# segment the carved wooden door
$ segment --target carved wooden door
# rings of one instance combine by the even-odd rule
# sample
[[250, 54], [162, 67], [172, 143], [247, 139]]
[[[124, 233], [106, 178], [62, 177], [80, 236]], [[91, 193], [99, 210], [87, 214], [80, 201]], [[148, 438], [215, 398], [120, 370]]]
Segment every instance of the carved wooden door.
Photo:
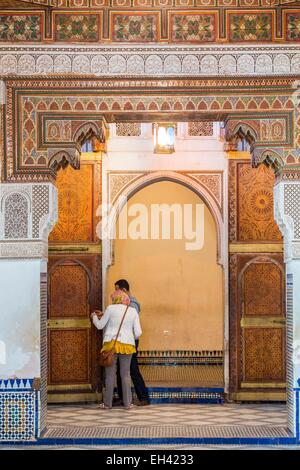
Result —
[[242, 344], [242, 377], [241, 387], [246, 388], [271, 388], [285, 388], [285, 320], [284, 297], [284, 269], [280, 261], [275, 258], [259, 256], [247, 263], [241, 276], [242, 304], [241, 332]]
[[230, 377], [229, 390], [232, 398], [238, 400], [275, 400], [285, 400], [285, 282], [282, 237], [274, 219], [273, 210], [273, 190], [275, 178], [271, 169], [261, 165], [257, 168], [252, 168], [249, 154], [247, 159], [238, 159], [238, 152], [234, 152], [229, 163], [229, 268], [230, 319], [229, 323], [230, 335]]
[[101, 263], [100, 244], [96, 236], [96, 227], [97, 221], [95, 213], [100, 201], [101, 179], [101, 162], [89, 160], [82, 162], [80, 171], [68, 168], [59, 172], [57, 180], [59, 203], [59, 220], [50, 237], [48, 276], [48, 396], [49, 402], [66, 402], [91, 401], [96, 399], [95, 391], [100, 388], [100, 373], [96, 361], [96, 354], [100, 344], [100, 335], [91, 325], [90, 314], [93, 309], [101, 309]]

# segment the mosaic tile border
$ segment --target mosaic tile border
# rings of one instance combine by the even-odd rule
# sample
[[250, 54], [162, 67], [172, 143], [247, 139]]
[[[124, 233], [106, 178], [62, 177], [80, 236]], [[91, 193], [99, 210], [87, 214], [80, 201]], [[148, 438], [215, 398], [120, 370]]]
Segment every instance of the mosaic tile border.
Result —
[[223, 351], [179, 351], [173, 350], [175, 351], [138, 351], [138, 360], [139, 364], [144, 365], [190, 365], [206, 365], [204, 364], [211, 365], [211, 364], [218, 365], [223, 365], [224, 360], [223, 355]]
[[[224, 397], [224, 388], [213, 388], [207, 387], [203, 388], [173, 387], [148, 387], [148, 391], [151, 404], [161, 404], [165, 403], [174, 404], [200, 404], [204, 403], [215, 404], [221, 404], [225, 402]], [[133, 389], [133, 395], [136, 399], [136, 395]]]
[[12, 390], [14, 391], [16, 390], [21, 391], [28, 390], [32, 390], [33, 388], [34, 379], [8, 379], [6, 380], [0, 379], [0, 392], [4, 391], [2, 390], [8, 391]]

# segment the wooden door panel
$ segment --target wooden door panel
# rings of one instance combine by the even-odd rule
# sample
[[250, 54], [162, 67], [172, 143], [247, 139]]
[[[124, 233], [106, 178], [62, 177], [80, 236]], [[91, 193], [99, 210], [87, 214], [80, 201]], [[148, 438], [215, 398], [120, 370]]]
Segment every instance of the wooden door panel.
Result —
[[[72, 398], [77, 392], [79, 398], [87, 399], [86, 393], [91, 393], [92, 390], [100, 390], [102, 377], [96, 360], [101, 340], [100, 333], [95, 328], [91, 328], [90, 311], [101, 308], [101, 256], [93, 254], [79, 254], [75, 256], [71, 254], [67, 255], [51, 255], [49, 258], [48, 322], [48, 384], [52, 403], [60, 393], [64, 398], [59, 400], [76, 400]], [[84, 390], [86, 395], [81, 395]]]
[[53, 385], [56, 384], [90, 384], [91, 380], [90, 355], [90, 333], [89, 329], [54, 329], [49, 331], [49, 360], [50, 364], [49, 373], [49, 384]]
[[285, 371], [284, 356], [283, 352], [285, 344], [284, 339], [285, 332], [283, 328], [246, 328], [243, 334], [244, 338], [244, 363], [243, 380], [247, 382], [256, 381], [262, 381], [266, 382], [275, 381], [285, 381]]
[[283, 282], [281, 269], [272, 263], [252, 263], [246, 270], [244, 276], [244, 315], [282, 315], [282, 307], [283, 303], [282, 298], [282, 284]]
[[57, 180], [56, 184], [58, 189], [58, 221], [51, 233], [49, 237], [49, 242], [92, 242], [94, 237], [93, 208], [93, 191], [94, 165], [83, 164], [78, 172], [69, 166], [65, 169], [58, 172]]
[[284, 273], [282, 267], [268, 256], [257, 257], [245, 264], [244, 270], [242, 270], [240, 287], [241, 303], [241, 319], [240, 323], [242, 348], [242, 362], [241, 385], [245, 382], [258, 382], [269, 384], [273, 381], [278, 381], [282, 383], [285, 379], [285, 317], [283, 293], [284, 289]]
[[50, 301], [49, 318], [60, 317], [89, 317], [88, 298], [88, 287], [89, 281], [86, 270], [80, 264], [73, 264], [69, 264], [57, 265], [51, 272], [49, 285], [50, 297]]
[[89, 318], [89, 300], [90, 280], [87, 268], [82, 265], [77, 260], [65, 260], [59, 261], [52, 266], [49, 271], [49, 313], [48, 317], [49, 345], [49, 385], [75, 385], [73, 383], [91, 385], [91, 360], [90, 356], [91, 330], [91, 326]]
[[237, 230], [236, 236], [239, 241], [278, 241], [282, 240], [282, 235], [274, 219], [273, 206], [274, 208], [273, 193], [273, 188], [275, 180], [273, 171], [262, 164], [257, 168], [252, 168], [250, 162], [237, 162], [236, 187], [236, 209], [235, 220], [231, 219], [236, 225]]

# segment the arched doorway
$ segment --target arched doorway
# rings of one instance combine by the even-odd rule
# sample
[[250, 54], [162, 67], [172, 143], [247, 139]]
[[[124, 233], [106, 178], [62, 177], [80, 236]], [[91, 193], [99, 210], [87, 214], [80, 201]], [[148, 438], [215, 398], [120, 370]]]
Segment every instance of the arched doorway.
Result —
[[[132, 294], [136, 296], [142, 305], [141, 318], [143, 333], [140, 343], [140, 361], [143, 366], [143, 370], [150, 383], [169, 385], [206, 386], [223, 386], [223, 367], [219, 365], [223, 362], [224, 338], [224, 277], [223, 268], [218, 262], [218, 236], [217, 225], [210, 210], [201, 197], [188, 187], [170, 179], [162, 181], [155, 180], [146, 186], [139, 188], [121, 209], [116, 224], [116, 238], [113, 245], [113, 262], [107, 271], [105, 303], [109, 304], [109, 295], [117, 278], [127, 278], [131, 286]], [[155, 209], [163, 204], [174, 209], [170, 218], [170, 237], [164, 240], [161, 225], [159, 239], [152, 239]], [[184, 235], [187, 221], [184, 216], [184, 207], [192, 207], [192, 226], [194, 230], [198, 228], [198, 236], [203, 228], [203, 245], [191, 250]], [[192, 367], [202, 362], [201, 368], [168, 368], [162, 367], [154, 369], [153, 365], [165, 364], [162, 358], [168, 358], [168, 363], [173, 365], [182, 363], [186, 366], [188, 361]], [[177, 239], [175, 223], [179, 221], [175, 207], [182, 210], [183, 238]], [[120, 235], [121, 225], [127, 217], [128, 237], [123, 239]], [[202, 366], [205, 362], [209, 368], [215, 361], [218, 357], [218, 368], [206, 369]], [[197, 205], [203, 209], [203, 218], [196, 217], [196, 209]], [[131, 237], [135, 222], [138, 226], [139, 233]], [[143, 226], [141, 215], [146, 215], [147, 227]], [[134, 215], [139, 217], [136, 223]], [[164, 222], [161, 216], [160, 223]]]

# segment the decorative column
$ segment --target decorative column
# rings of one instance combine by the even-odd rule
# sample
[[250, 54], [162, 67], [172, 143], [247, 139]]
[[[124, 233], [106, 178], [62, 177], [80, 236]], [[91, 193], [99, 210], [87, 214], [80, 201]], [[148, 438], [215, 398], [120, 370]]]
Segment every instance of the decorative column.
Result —
[[286, 299], [287, 321], [287, 354], [286, 358], [287, 366], [287, 399], [288, 425], [294, 436], [300, 439], [300, 405], [299, 401], [300, 393], [300, 179], [291, 179], [298, 175], [290, 173], [281, 177], [277, 182], [274, 189], [275, 211], [275, 218], [284, 238], [284, 252], [286, 267]]
[[48, 236], [57, 219], [57, 191], [52, 183], [30, 183], [20, 184], [0, 183], [0, 190], [0, 440], [5, 441], [30, 440], [39, 437], [46, 425], [47, 397], [47, 272]]

